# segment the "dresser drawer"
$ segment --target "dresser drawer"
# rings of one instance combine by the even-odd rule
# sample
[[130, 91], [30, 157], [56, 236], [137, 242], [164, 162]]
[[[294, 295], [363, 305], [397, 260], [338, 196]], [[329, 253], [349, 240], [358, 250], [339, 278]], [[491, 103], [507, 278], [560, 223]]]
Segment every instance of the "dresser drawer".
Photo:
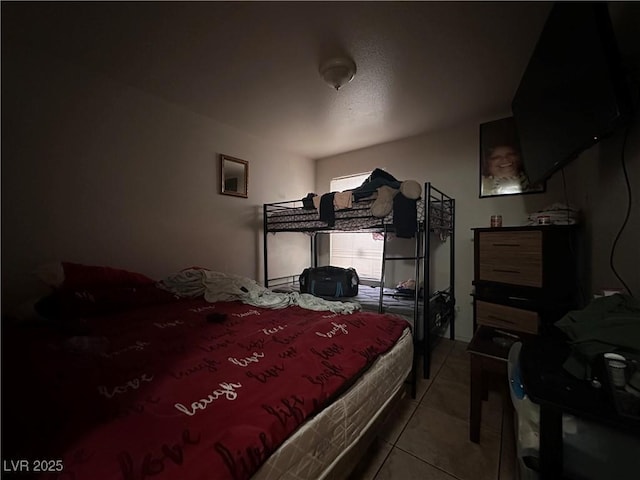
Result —
[[543, 284], [542, 251], [542, 231], [491, 231], [489, 232], [480, 232], [478, 250], [478, 280], [487, 281], [542, 288]]
[[503, 305], [476, 300], [475, 307], [476, 321], [477, 325], [482, 325], [537, 334], [539, 321], [539, 316], [537, 312], [525, 310]]

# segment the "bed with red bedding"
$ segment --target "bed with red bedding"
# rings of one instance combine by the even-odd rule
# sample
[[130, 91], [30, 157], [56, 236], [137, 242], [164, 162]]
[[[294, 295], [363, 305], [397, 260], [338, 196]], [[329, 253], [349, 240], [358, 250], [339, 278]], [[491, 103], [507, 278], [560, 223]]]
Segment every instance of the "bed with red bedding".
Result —
[[324, 311], [312, 311], [293, 306], [282, 309], [267, 309], [236, 302], [207, 303], [202, 297], [154, 302], [91, 317], [81, 331], [52, 332], [39, 328], [19, 350], [31, 362], [28, 382], [37, 388], [20, 406], [48, 419], [39, 433], [40, 455], [61, 461], [62, 471], [46, 473], [43, 478], [59, 479], [134, 480], [151, 478], [161, 480], [274, 478], [322, 478], [351, 446], [359, 441], [378, 412], [401, 387], [412, 366], [412, 342], [407, 322], [399, 317], [361, 312], [345, 315]]

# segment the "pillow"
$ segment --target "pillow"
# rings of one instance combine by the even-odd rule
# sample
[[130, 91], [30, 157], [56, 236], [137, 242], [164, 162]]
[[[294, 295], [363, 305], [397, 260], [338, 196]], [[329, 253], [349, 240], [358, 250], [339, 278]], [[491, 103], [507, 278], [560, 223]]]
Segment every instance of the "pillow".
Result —
[[401, 193], [407, 198], [412, 199], [418, 199], [421, 195], [422, 189], [421, 185], [417, 182], [413, 180], [407, 180], [401, 183], [400, 189]]
[[64, 281], [61, 288], [70, 289], [74, 289], [100, 287], [134, 287], [154, 285], [154, 280], [142, 274], [104, 266], [92, 266], [68, 262], [62, 262], [62, 266], [64, 273]]
[[38, 272], [41, 279], [50, 280], [48, 284], [54, 288], [53, 293], [36, 304], [35, 311], [41, 316], [51, 320], [56, 320], [66, 324], [74, 320], [101, 315], [144, 306], [175, 301], [180, 298], [167, 291], [158, 287], [154, 280], [142, 274], [112, 267], [87, 265], [69, 262], [62, 262], [41, 267]]
[[125, 310], [151, 305], [172, 302], [180, 298], [152, 284], [135, 287], [96, 287], [72, 289], [66, 287], [56, 290], [46, 301], [40, 304], [40, 313], [54, 319], [64, 321], [78, 318], [99, 316]]
[[378, 195], [371, 207], [371, 212], [372, 216], [379, 218], [383, 218], [391, 212], [393, 208], [393, 198], [399, 192], [397, 190], [385, 185], [384, 185], [377, 188]]

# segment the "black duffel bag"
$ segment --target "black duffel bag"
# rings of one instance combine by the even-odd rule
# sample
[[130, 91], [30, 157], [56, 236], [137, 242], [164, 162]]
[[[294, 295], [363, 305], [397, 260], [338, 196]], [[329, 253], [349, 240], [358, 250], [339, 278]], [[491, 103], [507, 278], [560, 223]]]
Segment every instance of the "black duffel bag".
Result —
[[358, 294], [359, 277], [355, 269], [330, 266], [306, 268], [299, 277], [300, 289], [301, 293], [308, 293], [322, 297], [352, 297]]

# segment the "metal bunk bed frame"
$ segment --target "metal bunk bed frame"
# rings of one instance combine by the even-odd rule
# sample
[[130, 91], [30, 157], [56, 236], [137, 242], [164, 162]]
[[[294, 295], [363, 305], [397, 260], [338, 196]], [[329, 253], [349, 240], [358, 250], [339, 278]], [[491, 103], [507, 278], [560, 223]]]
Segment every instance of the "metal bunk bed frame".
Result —
[[[424, 218], [419, 222], [415, 237], [415, 255], [411, 257], [387, 257], [387, 234], [394, 232], [393, 226], [381, 219], [379, 224], [355, 230], [342, 230], [327, 226], [320, 227], [300, 225], [295, 228], [280, 227], [269, 230], [268, 215], [274, 211], [285, 210], [298, 201], [289, 201], [264, 204], [263, 215], [264, 286], [269, 288], [270, 281], [283, 280], [283, 278], [270, 279], [268, 273], [268, 256], [267, 237], [268, 233], [286, 232], [310, 232], [310, 250], [312, 267], [318, 265], [318, 257], [316, 233], [349, 232], [353, 233], [379, 232], [384, 234], [384, 239], [378, 310], [379, 314], [384, 311], [383, 300], [386, 261], [413, 260], [415, 264], [415, 279], [422, 278], [423, 292], [427, 293], [431, 291], [431, 282], [430, 273], [431, 263], [432, 233], [447, 236], [450, 250], [449, 259], [449, 285], [446, 289], [429, 294], [419, 295], [420, 288], [416, 288], [413, 300], [414, 336], [415, 349], [412, 393], [415, 397], [415, 365], [417, 353], [423, 353], [423, 378], [430, 378], [431, 352], [439, 336], [435, 330], [442, 331], [448, 324], [450, 340], [455, 339], [455, 258], [454, 254], [455, 226], [455, 200], [426, 181], [424, 185], [424, 197], [425, 201]], [[444, 311], [436, 311], [432, 303], [446, 298]], [[417, 334], [419, 325], [422, 325], [422, 341]], [[357, 212], [350, 218], [363, 218]], [[295, 283], [295, 276], [291, 275], [291, 279], [290, 283]], [[420, 306], [424, 314], [420, 320]], [[437, 329], [432, 329], [432, 323], [436, 324]]]

